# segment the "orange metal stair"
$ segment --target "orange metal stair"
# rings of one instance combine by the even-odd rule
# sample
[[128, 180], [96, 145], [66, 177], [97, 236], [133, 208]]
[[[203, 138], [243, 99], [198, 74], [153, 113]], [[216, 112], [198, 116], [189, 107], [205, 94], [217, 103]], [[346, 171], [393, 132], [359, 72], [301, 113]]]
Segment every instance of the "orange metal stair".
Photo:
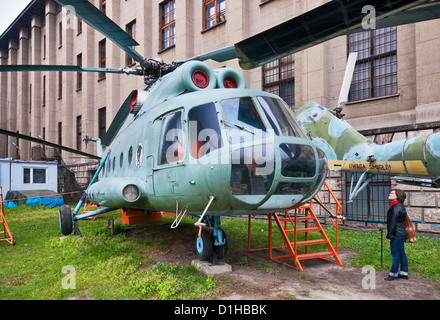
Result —
[[[314, 259], [318, 258], [327, 260], [328, 257], [333, 257], [336, 263], [342, 266], [342, 263], [338, 255], [338, 230], [337, 219], [330, 218], [336, 230], [336, 245], [334, 247], [326, 234], [313, 209], [311, 201], [307, 204], [296, 209], [292, 212], [276, 213], [271, 213], [268, 215], [269, 227], [269, 248], [255, 249], [251, 249], [250, 244], [251, 218], [249, 215], [248, 236], [248, 251], [253, 252], [261, 256], [267, 257], [259, 253], [263, 250], [268, 251], [268, 257], [270, 259], [290, 267], [294, 267], [303, 272], [303, 268], [300, 262], [301, 260]], [[284, 247], [273, 247], [272, 238], [272, 222], [274, 219], [281, 233], [284, 243]], [[327, 184], [324, 184], [336, 202], [336, 215], [337, 217], [342, 207]], [[323, 251], [313, 252], [309, 250], [312, 245], [326, 244], [327, 248]], [[286, 248], [289, 254], [274, 256], [274, 250], [279, 251], [281, 248], [284, 252]], [[293, 259], [293, 264], [281, 261], [287, 259]], [[305, 224], [300, 227], [298, 223]], [[311, 239], [311, 233], [313, 233], [313, 239]], [[299, 240], [298, 236], [304, 239]]]
[[[0, 187], [0, 225], [3, 225], [3, 230], [5, 231], [0, 231], [0, 237], [0, 241], [6, 241], [13, 245], [15, 244], [15, 241], [6, 221], [4, 213], [4, 203], [3, 198], [2, 187]], [[2, 238], [1, 236], [2, 234], [3, 236]]]

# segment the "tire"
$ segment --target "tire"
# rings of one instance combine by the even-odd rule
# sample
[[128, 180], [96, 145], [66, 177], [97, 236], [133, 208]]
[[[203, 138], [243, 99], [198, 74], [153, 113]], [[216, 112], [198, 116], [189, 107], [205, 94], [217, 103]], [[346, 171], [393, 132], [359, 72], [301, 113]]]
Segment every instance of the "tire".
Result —
[[217, 248], [217, 255], [218, 259], [224, 259], [225, 255], [226, 256], [228, 249], [228, 243], [227, 239], [226, 234], [222, 229], [221, 232], [223, 233], [223, 237], [225, 244], [222, 246], [215, 247]]
[[59, 213], [59, 217], [61, 233], [64, 235], [68, 235], [72, 233], [73, 229], [73, 219], [71, 210], [70, 206], [66, 205], [62, 205], [60, 208]]
[[196, 236], [195, 243], [195, 252], [199, 260], [205, 261], [209, 260], [212, 256], [213, 248], [213, 244], [211, 234], [207, 231], [206, 230], [202, 230], [201, 235], [201, 237]]

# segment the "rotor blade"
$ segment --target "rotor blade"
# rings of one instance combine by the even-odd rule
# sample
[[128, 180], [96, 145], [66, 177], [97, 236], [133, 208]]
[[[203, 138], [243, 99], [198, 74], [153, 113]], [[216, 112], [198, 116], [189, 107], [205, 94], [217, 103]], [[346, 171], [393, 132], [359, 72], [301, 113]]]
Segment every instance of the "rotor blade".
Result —
[[12, 72], [27, 71], [55, 71], [78, 72], [94, 72], [115, 73], [124, 73], [124, 69], [114, 68], [85, 68], [77, 66], [71, 65], [0, 65], [0, 72], [7, 72], [14, 71]]
[[142, 64], [145, 59], [136, 51], [131, 47], [140, 45], [136, 41], [115, 23], [91, 3], [87, 0], [54, 0], [59, 4], [80, 18], [85, 22], [108, 38], [128, 54], [136, 61]]
[[0, 134], [4, 134], [10, 136], [16, 137], [17, 138], [26, 140], [37, 143], [52, 147], [66, 151], [72, 153], [88, 157], [88, 158], [97, 159], [101, 159], [101, 158], [92, 154], [87, 153], [77, 150], [63, 146], [53, 143], [42, 140], [32, 137], [9, 131], [8, 130], [0, 129]]
[[338, 102], [338, 107], [340, 107], [343, 102], [347, 102], [348, 100], [348, 95], [349, 93], [355, 67], [358, 54], [358, 52], [353, 52], [349, 54], [349, 55], [343, 81], [341, 88], [341, 89]]
[[[421, 0], [416, 1], [404, 0], [387, 1], [379, 0], [333, 0], [312, 10], [240, 42], [235, 45], [240, 65], [243, 69], [251, 69], [265, 64], [331, 39], [335, 37], [365, 30], [367, 14], [366, 8], [374, 9], [374, 20], [379, 25], [380, 21], [390, 17], [390, 22], [401, 24], [409, 23], [410, 19], [392, 19], [393, 15], [405, 12], [405, 16], [412, 16], [410, 9], [421, 5], [439, 1]], [[440, 15], [433, 13], [429, 15], [418, 14], [418, 21], [427, 20], [440, 17]]]
[[[376, 22], [376, 27], [377, 29], [394, 26], [407, 24], [430, 20], [440, 18], [440, 2], [437, 0], [435, 0], [428, 4], [425, 4], [415, 7], [385, 18], [381, 20]], [[364, 31], [362, 29], [358, 29], [353, 31], [353, 33]]]
[[179, 64], [185, 62], [194, 60], [201, 61], [209, 60], [210, 59], [218, 62], [222, 62], [237, 58], [237, 56], [236, 51], [234, 46], [230, 46], [230, 47], [223, 48], [212, 52], [197, 56], [191, 58], [187, 60], [180, 62], [176, 62]]

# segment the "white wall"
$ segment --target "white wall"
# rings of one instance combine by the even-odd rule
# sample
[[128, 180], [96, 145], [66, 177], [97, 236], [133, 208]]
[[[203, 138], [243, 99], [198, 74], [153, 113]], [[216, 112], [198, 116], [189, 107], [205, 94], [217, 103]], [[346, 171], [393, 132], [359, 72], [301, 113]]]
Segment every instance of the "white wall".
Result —
[[[0, 159], [0, 181], [4, 196], [10, 190], [16, 191], [23, 190], [51, 190], [58, 193], [57, 186], [57, 162], [35, 161], [24, 161], [8, 159]], [[37, 183], [33, 181], [33, 169], [45, 169], [46, 172], [45, 177], [45, 183]], [[24, 183], [24, 169], [29, 169], [30, 175], [29, 183]]]

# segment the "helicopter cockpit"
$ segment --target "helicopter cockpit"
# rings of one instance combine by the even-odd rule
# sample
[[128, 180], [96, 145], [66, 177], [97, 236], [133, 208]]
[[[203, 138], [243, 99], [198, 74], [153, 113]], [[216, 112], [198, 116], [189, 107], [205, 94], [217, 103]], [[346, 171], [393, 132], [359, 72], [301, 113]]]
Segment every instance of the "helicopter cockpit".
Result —
[[[222, 91], [218, 96], [212, 92], [208, 99], [212, 102], [202, 103], [190, 108], [185, 115], [177, 111], [162, 117], [162, 130], [159, 149], [159, 159], [166, 159], [167, 164], [185, 162], [184, 149], [188, 150], [188, 163], [198, 165], [201, 172], [206, 163], [207, 180], [218, 181], [229, 181], [229, 203], [247, 204], [255, 210], [286, 209], [310, 199], [323, 184], [327, 170], [327, 163], [324, 153], [315, 146], [303, 131], [283, 100], [274, 95], [255, 90], [217, 89]], [[184, 142], [186, 133], [170, 135], [171, 130], [178, 132], [181, 127], [181, 116], [187, 123], [188, 148]], [[212, 184], [208, 184], [210, 193], [217, 195], [216, 188], [224, 190], [225, 185]], [[228, 166], [229, 174], [223, 170], [214, 170], [217, 165]], [[214, 203], [210, 210], [215, 210], [216, 205]], [[216, 176], [217, 172], [222, 172], [220, 176]], [[198, 101], [202, 100], [199, 92]], [[161, 160], [160, 164], [166, 164]], [[164, 154], [167, 149], [168, 155]]]
[[232, 146], [231, 163], [230, 193], [243, 202], [260, 204], [258, 209], [289, 208], [306, 198], [322, 185], [326, 172], [326, 161], [323, 153], [312, 146], [310, 141], [303, 132], [283, 101], [278, 98], [258, 94], [253, 97], [245, 97], [222, 100], [220, 104], [229, 142]]

